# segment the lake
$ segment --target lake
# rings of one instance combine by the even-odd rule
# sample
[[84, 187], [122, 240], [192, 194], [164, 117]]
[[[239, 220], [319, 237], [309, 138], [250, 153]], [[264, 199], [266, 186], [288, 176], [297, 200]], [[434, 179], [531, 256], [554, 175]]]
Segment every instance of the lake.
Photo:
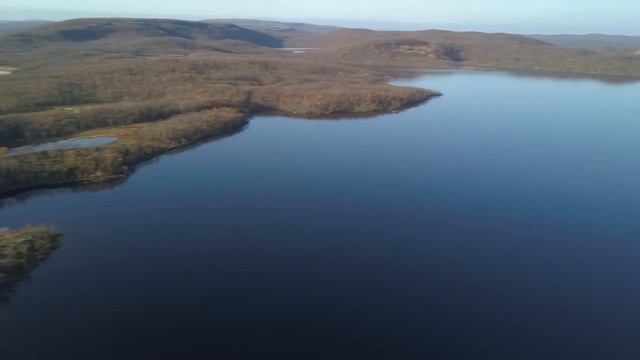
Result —
[[400, 113], [354, 120], [304, 120], [272, 116], [255, 118], [244, 131], [160, 158], [140, 168], [127, 182], [102, 189], [45, 191], [2, 202], [0, 223], [6, 227], [32, 223], [54, 224], [65, 234], [62, 245], [0, 309], [0, 353], [3, 359], [275, 359], [631, 359], [640, 357], [640, 84], [602, 82], [597, 80], [524, 76], [495, 72], [438, 72], [396, 83], [438, 89], [445, 96]]
[[26, 154], [55, 150], [79, 148], [85, 148], [103, 146], [118, 141], [118, 137], [105, 136], [101, 137], [74, 138], [61, 140], [39, 144], [23, 146], [9, 149], [5, 154], [1, 155], [3, 157], [8, 157]]

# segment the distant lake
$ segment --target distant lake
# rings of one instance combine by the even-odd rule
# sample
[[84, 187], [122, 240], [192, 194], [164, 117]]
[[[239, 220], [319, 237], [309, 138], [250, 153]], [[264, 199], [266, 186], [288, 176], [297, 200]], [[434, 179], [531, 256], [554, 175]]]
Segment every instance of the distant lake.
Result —
[[640, 84], [619, 84], [592, 80], [521, 76], [495, 72], [437, 72], [397, 83], [441, 90], [445, 96], [400, 113], [355, 120], [304, 120], [273, 116], [256, 118], [240, 133], [165, 156], [140, 168], [127, 182], [107, 189], [49, 191], [3, 202], [0, 224], [8, 227], [32, 223], [54, 224], [65, 234], [62, 245], [0, 309], [0, 352], [2, 359], [464, 359], [639, 359], [640, 351]]
[[75, 138], [56, 141], [13, 148], [1, 156], [7, 157], [40, 152], [55, 150], [79, 148], [97, 147], [109, 144], [117, 141], [118, 137], [105, 136], [101, 137], [97, 137]]

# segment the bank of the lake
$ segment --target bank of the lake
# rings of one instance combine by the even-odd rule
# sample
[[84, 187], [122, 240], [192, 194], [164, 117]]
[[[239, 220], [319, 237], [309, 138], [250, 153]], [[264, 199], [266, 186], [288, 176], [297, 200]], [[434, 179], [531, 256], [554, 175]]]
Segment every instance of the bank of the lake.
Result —
[[[269, 108], [248, 108], [218, 107], [195, 112], [188, 112], [170, 117], [165, 120], [132, 125], [101, 128], [75, 134], [75, 138], [119, 139], [98, 144], [90, 142], [79, 147], [74, 138], [40, 145], [29, 145], [14, 149], [0, 148], [0, 197], [12, 196], [36, 189], [83, 185], [119, 181], [131, 175], [138, 165], [165, 153], [197, 143], [204, 140], [238, 131], [254, 116], [269, 110]], [[291, 116], [325, 117], [372, 116], [380, 113], [398, 111], [417, 105], [441, 94], [433, 90], [390, 87], [396, 93], [383, 95], [356, 91], [352, 94], [347, 88], [343, 97], [322, 95], [311, 101], [311, 105], [283, 105], [286, 110], [279, 112]], [[293, 93], [284, 97], [295, 98]], [[282, 104], [290, 100], [277, 100]]]

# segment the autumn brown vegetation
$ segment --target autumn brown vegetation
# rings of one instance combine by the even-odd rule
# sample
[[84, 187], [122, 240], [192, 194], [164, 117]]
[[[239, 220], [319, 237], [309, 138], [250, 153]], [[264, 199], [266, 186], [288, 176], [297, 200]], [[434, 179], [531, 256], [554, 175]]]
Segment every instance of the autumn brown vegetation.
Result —
[[[265, 111], [308, 116], [320, 116], [341, 113], [364, 113], [395, 110], [421, 102], [438, 94], [420, 89], [394, 87], [386, 83], [387, 77], [380, 72], [301, 59], [279, 52], [256, 53], [266, 50], [255, 45], [275, 45], [269, 35], [259, 36], [250, 30], [238, 30], [238, 26], [155, 20], [80, 20], [47, 25], [25, 33], [14, 34], [0, 40], [0, 49], [10, 49], [3, 53], [5, 63], [22, 66], [17, 72], [0, 80], [0, 147], [10, 147], [78, 135], [98, 128], [104, 133], [116, 132], [122, 135], [116, 143], [100, 147], [56, 150], [0, 158], [0, 193], [11, 193], [36, 187], [95, 182], [121, 178], [129, 174], [136, 164], [175, 148], [241, 128], [251, 115]], [[189, 41], [195, 50], [185, 55], [183, 47], [174, 47], [171, 54], [139, 56], [140, 39], [152, 39]], [[116, 54], [107, 46], [108, 54], [96, 52], [100, 45], [111, 43], [114, 38], [123, 43]], [[230, 38], [245, 44], [222, 51], [210, 50]], [[65, 54], [43, 58], [40, 53], [54, 54], [64, 48]], [[21, 58], [21, 50], [35, 56], [29, 59]]]
[[18, 230], [12, 230], [4, 228], [0, 228], [0, 299], [4, 297], [16, 284], [20, 280], [29, 274], [33, 268], [43, 260], [57, 247], [58, 243], [59, 233], [54, 230], [48, 228], [35, 226], [27, 226]]
[[[325, 47], [333, 50], [314, 53], [313, 56], [328, 62], [348, 64], [365, 64], [370, 66], [417, 67], [460, 67], [548, 73], [630, 77], [640, 78], [640, 59], [625, 53], [582, 50], [559, 47], [539, 40], [513, 34], [493, 34], [470, 32], [454, 32], [434, 30], [404, 32], [343, 29], [329, 33], [319, 34], [307, 39], [309, 46]], [[432, 48], [432, 52], [405, 51], [417, 42], [424, 42], [424, 48]], [[432, 56], [440, 50], [440, 56]]]

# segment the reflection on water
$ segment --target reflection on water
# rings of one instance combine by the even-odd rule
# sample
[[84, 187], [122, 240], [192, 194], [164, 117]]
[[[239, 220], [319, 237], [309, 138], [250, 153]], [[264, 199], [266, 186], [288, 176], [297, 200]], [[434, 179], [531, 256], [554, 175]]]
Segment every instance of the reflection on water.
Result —
[[296, 54], [302, 54], [312, 50], [318, 50], [318, 48], [278, 48], [277, 50], [281, 51], [290, 52]]
[[636, 84], [640, 82], [640, 78], [636, 77], [615, 76], [601, 75], [569, 74], [561, 73], [562, 74], [537, 71], [527, 71], [523, 70], [508, 72], [490, 69], [475, 69], [461, 68], [457, 69], [445, 68], [439, 69], [435, 68], [429, 69], [412, 69], [401, 68], [388, 70], [399, 80], [406, 79], [415, 79], [427, 75], [450, 75], [471, 74], [492, 73], [499, 76], [506, 75], [515, 78], [522, 78], [536, 80], [548, 79], [549, 80], [581, 80], [589, 82], [595, 81], [613, 85], [618, 84], [622, 85], [627, 84]]
[[414, 109], [361, 121], [296, 120], [277, 116], [255, 118], [244, 132], [161, 158], [112, 189], [93, 192], [46, 192], [4, 205], [0, 210], [2, 225], [18, 227], [31, 222], [56, 225], [65, 235], [64, 247], [32, 274], [32, 281], [22, 285], [9, 303], [0, 307], [0, 352], [5, 359], [130, 359], [155, 358], [294, 359], [635, 359], [640, 357], [640, 289], [637, 285], [640, 271], [640, 222], [640, 167], [636, 165], [640, 150], [639, 85], [606, 83], [589, 80], [523, 77], [500, 73], [463, 71], [399, 80], [400, 84], [438, 89], [446, 95]]
[[115, 137], [106, 136], [104, 137], [76, 138], [44, 143], [42, 144], [31, 145], [14, 148], [9, 149], [2, 157], [8, 157], [46, 151], [66, 149], [96, 147], [106, 145], [116, 142], [119, 138]]

